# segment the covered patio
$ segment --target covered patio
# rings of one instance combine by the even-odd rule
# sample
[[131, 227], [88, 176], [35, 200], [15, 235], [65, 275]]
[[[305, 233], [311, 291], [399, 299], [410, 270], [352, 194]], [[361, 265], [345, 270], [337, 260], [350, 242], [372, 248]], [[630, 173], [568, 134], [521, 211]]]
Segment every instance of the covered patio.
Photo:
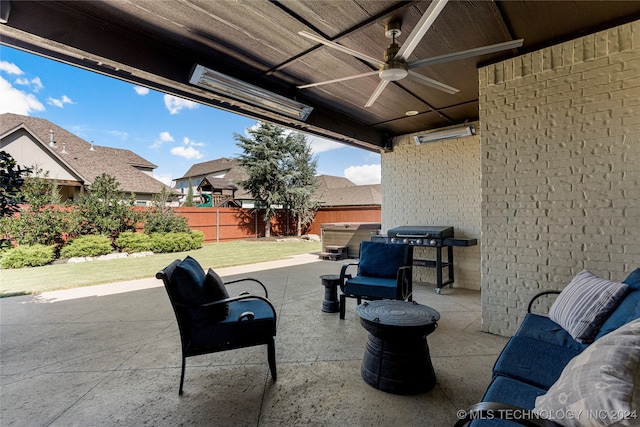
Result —
[[481, 332], [481, 292], [460, 288], [446, 289], [437, 296], [431, 283], [414, 283], [414, 300], [437, 309], [442, 316], [436, 331], [427, 337], [438, 384], [428, 393], [406, 396], [384, 393], [364, 383], [359, 372], [368, 334], [360, 324], [354, 300], [347, 300], [346, 320], [340, 321], [337, 313], [321, 312], [324, 291], [319, 275], [338, 273], [342, 262], [321, 261], [312, 253], [286, 260], [217, 270], [224, 280], [249, 276], [263, 280], [278, 314], [278, 333], [276, 340], [278, 379], [274, 384], [268, 372], [265, 346], [188, 358], [184, 396], [177, 396], [180, 371], [180, 340], [176, 321], [161, 281], [154, 278], [0, 300], [1, 318], [1, 422], [2, 426], [143, 425], [290, 426], [294, 425], [439, 426], [455, 424], [457, 412], [478, 401], [490, 380], [492, 364], [508, 339]]

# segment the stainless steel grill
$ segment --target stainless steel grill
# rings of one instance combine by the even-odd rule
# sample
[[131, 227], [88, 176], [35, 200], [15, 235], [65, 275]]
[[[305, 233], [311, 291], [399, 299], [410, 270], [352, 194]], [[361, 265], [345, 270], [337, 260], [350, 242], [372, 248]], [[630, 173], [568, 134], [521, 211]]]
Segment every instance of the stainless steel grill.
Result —
[[[436, 269], [436, 293], [440, 295], [442, 287], [447, 285], [452, 286], [454, 282], [454, 265], [453, 246], [472, 246], [477, 245], [477, 239], [463, 238], [454, 238], [454, 228], [450, 226], [402, 226], [388, 230], [387, 235], [377, 236], [371, 239], [396, 244], [405, 244], [415, 246], [421, 246], [432, 247], [436, 249], [436, 260], [413, 259], [413, 265], [419, 267], [433, 268]], [[443, 261], [442, 252], [443, 247], [447, 247], [447, 256], [446, 261]], [[447, 281], [443, 279], [443, 270], [446, 266], [448, 273]]]

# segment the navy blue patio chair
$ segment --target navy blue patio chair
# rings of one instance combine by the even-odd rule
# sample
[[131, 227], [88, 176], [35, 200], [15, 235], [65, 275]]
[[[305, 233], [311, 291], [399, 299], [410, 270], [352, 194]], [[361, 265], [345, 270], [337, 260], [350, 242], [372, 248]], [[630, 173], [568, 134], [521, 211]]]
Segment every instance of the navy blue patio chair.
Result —
[[[195, 259], [188, 257], [183, 260], [176, 260], [155, 275], [163, 281], [176, 317], [180, 333], [182, 350], [182, 365], [179, 394], [183, 395], [183, 387], [187, 357], [259, 345], [267, 345], [268, 362], [273, 382], [277, 379], [275, 354], [276, 316], [275, 308], [268, 299], [268, 292], [263, 283], [256, 279], [248, 278], [225, 282], [211, 269], [206, 273]], [[227, 285], [249, 281], [259, 284], [264, 291], [264, 296], [255, 295], [245, 292], [233, 297], [229, 297]]]
[[[412, 246], [408, 245], [366, 241], [362, 241], [360, 245], [360, 258], [355, 262], [344, 264], [341, 269], [339, 282], [341, 291], [340, 300], [340, 319], [345, 319], [346, 297], [357, 298], [357, 304], [361, 303], [362, 299], [368, 300], [389, 299], [412, 301]], [[348, 273], [349, 266], [357, 266], [357, 273], [355, 277]]]

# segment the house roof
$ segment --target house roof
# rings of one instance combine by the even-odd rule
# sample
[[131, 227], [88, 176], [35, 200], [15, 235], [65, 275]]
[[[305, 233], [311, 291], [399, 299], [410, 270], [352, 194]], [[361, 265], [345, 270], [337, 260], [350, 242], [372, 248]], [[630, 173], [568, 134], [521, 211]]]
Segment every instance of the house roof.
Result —
[[319, 188], [317, 193], [322, 206], [373, 206], [382, 204], [381, 184], [367, 185], [354, 185], [353, 186], [326, 188], [323, 190]]
[[[166, 185], [139, 169], [156, 169], [155, 165], [130, 150], [94, 145], [88, 142], [59, 126], [45, 119], [8, 113], [0, 114], [0, 134], [8, 135], [21, 128], [27, 131], [36, 138], [39, 143], [55, 157], [61, 161], [73, 171], [85, 185], [91, 184], [97, 176], [105, 173], [116, 178], [120, 189], [124, 192], [131, 192], [140, 194], [149, 193], [158, 193]], [[50, 135], [52, 130], [55, 143], [54, 149], [49, 146]]]
[[181, 179], [186, 179], [192, 177], [203, 177], [209, 175], [216, 175], [222, 172], [226, 172], [235, 167], [239, 166], [239, 162], [233, 159], [225, 158], [221, 158], [204, 162], [193, 164]]
[[228, 179], [224, 178], [218, 178], [211, 176], [206, 176], [200, 184], [198, 188], [201, 188], [205, 182], [211, 185], [213, 188], [223, 190], [238, 190], [238, 186]]

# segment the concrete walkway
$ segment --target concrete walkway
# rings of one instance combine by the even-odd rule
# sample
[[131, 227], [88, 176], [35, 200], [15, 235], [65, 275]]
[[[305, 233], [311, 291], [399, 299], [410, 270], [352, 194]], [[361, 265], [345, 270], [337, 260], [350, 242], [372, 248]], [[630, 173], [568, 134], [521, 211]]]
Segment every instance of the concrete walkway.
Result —
[[282, 261], [216, 270], [226, 280], [250, 275], [264, 282], [278, 313], [278, 334], [276, 338], [278, 381], [273, 383], [268, 371], [265, 346], [188, 358], [183, 396], [178, 396], [180, 369], [180, 343], [176, 321], [161, 280], [147, 279], [0, 300], [1, 355], [0, 426], [12, 426], [280, 426], [452, 426], [457, 419], [456, 412], [478, 401], [489, 381], [492, 365], [507, 339], [480, 332], [480, 292], [446, 288], [439, 297], [431, 284], [414, 284], [414, 300], [437, 309], [441, 315], [438, 329], [427, 338], [438, 383], [430, 392], [412, 396], [393, 395], [371, 388], [359, 376], [367, 335], [357, 317], [355, 300], [347, 299], [346, 319], [321, 311], [324, 292], [319, 275], [339, 273], [342, 262], [322, 261], [310, 253]]

